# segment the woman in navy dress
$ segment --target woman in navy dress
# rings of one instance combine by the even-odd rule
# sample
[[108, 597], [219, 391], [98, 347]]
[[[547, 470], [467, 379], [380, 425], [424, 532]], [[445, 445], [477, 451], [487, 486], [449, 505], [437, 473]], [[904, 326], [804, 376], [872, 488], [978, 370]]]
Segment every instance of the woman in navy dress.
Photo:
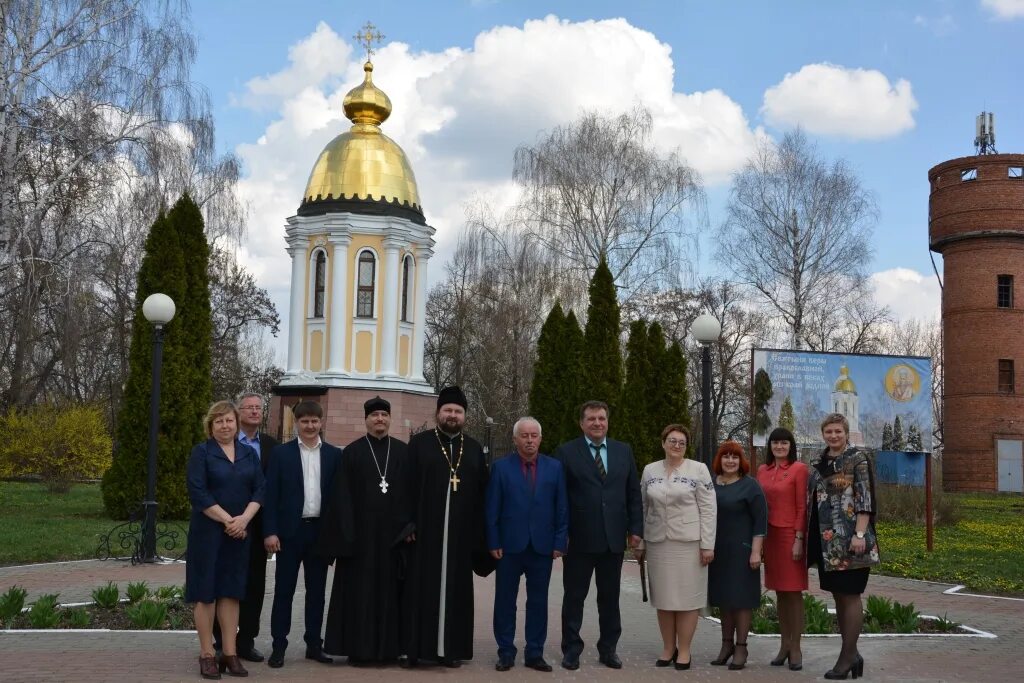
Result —
[[[187, 467], [187, 486], [192, 508], [190, 521], [186, 570], [185, 601], [194, 603], [194, 618], [200, 642], [200, 671], [203, 678], [219, 679], [222, 671], [237, 676], [247, 675], [238, 658], [235, 644], [239, 612], [239, 600], [245, 596], [250, 541], [245, 530], [263, 502], [264, 480], [258, 457], [253, 449], [237, 441], [238, 413], [231, 401], [218, 401], [211, 406], [205, 418], [205, 429], [208, 439], [193, 448]], [[212, 629], [215, 614], [221, 626], [223, 653], [220, 663], [215, 660]]]
[[715, 476], [715, 489], [718, 513], [714, 559], [709, 568], [709, 604], [721, 610], [722, 647], [712, 665], [726, 665], [733, 670], [744, 669], [748, 657], [747, 638], [752, 621], [753, 611], [760, 605], [761, 585], [760, 571], [763, 541], [767, 531], [767, 509], [764, 494], [756, 479], [749, 475], [750, 465], [739, 442], [729, 440], [721, 444], [713, 461], [712, 470]]

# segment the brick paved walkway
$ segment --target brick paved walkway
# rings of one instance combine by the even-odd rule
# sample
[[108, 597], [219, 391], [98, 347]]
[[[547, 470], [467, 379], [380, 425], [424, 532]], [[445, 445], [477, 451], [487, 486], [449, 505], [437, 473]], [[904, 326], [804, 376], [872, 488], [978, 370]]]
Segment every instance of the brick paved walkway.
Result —
[[[660, 653], [660, 640], [652, 608], [641, 602], [637, 566], [628, 563], [624, 571], [622, 602], [624, 633], [618, 650], [626, 668], [616, 672], [599, 665], [594, 650], [596, 619], [593, 590], [588, 602], [583, 636], [588, 645], [579, 672], [568, 672], [557, 667], [561, 578], [557, 562], [552, 582], [547, 658], [556, 668], [553, 674], [541, 674], [518, 666], [507, 675], [494, 672], [495, 646], [490, 632], [493, 579], [476, 581], [476, 659], [457, 670], [426, 668], [408, 671], [395, 667], [355, 670], [342, 663], [326, 666], [303, 660], [301, 644], [291, 646], [285, 668], [276, 671], [260, 664], [249, 664], [250, 678], [271, 681], [321, 680], [458, 681], [631, 681], [639, 675], [652, 681], [781, 681], [818, 680], [834, 661], [839, 646], [837, 638], [805, 638], [803, 672], [791, 672], [768, 666], [778, 647], [775, 637], [751, 637], [749, 666], [739, 673], [706, 663], [717, 654], [720, 640], [717, 624], [701, 619], [694, 645], [694, 668], [686, 672], [653, 668], [653, 661]], [[873, 576], [868, 591], [905, 602], [912, 601], [923, 614], [941, 615], [998, 635], [997, 639], [961, 638], [862, 638], [860, 648], [866, 660], [867, 681], [1015, 681], [1021, 672], [1016, 664], [1024, 650], [1024, 602], [942, 594], [950, 586]], [[25, 683], [36, 681], [199, 681], [196, 660], [198, 642], [194, 634], [121, 633], [70, 634], [0, 633], [0, 682]], [[30, 599], [44, 592], [60, 592], [62, 602], [88, 600], [92, 589], [112, 579], [124, 588], [128, 581], [145, 580], [152, 586], [184, 583], [184, 565], [134, 567], [119, 561], [69, 563], [0, 568], [0, 592], [15, 583], [29, 589]], [[258, 647], [268, 651], [270, 601], [268, 596]], [[292, 641], [301, 640], [301, 596], [297, 596]], [[517, 643], [522, 643], [522, 622]]]

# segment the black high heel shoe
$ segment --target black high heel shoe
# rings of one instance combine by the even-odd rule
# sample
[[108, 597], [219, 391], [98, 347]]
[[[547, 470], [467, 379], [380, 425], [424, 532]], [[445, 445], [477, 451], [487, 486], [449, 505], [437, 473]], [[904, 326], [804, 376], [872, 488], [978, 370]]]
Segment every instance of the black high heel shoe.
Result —
[[720, 666], [725, 665], [734, 654], [736, 645], [730, 640], [723, 639], [722, 642], [730, 644], [731, 647], [727, 653], [715, 659], [710, 662], [711, 665]]
[[[728, 670], [741, 670], [745, 667], [747, 656], [744, 657], [743, 661], [739, 663], [736, 662], [735, 651], [734, 653], [733, 660], [728, 666]], [[735, 648], [743, 647], [745, 656], [747, 652], [747, 644], [738, 642], [735, 644]]]
[[770, 666], [783, 666], [786, 662], [790, 655], [789, 651], [787, 651], [778, 657], [770, 661]]
[[838, 671], [835, 667], [824, 674], [824, 678], [830, 680], [845, 680], [851, 675], [853, 680], [863, 676], [864, 662], [863, 658], [858, 654], [855, 659], [845, 671]]
[[663, 659], [657, 659], [654, 666], [661, 668], [668, 667], [672, 665], [678, 654], [678, 648], [676, 648], [673, 653], [670, 659], [667, 660]]

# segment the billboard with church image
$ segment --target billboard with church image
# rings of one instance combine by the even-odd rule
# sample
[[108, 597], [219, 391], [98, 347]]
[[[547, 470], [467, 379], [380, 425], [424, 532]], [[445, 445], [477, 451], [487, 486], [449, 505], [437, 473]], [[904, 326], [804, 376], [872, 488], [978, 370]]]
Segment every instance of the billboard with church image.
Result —
[[[837, 412], [846, 416], [850, 424], [850, 444], [877, 450], [896, 450], [932, 451], [931, 358], [925, 357], [830, 353], [771, 349], [754, 349], [751, 379], [752, 393], [759, 371], [764, 371], [771, 384], [771, 396], [764, 408], [769, 426], [753, 434], [753, 445], [764, 446], [767, 434], [778, 425], [791, 427], [800, 445], [822, 444], [820, 421], [829, 413]], [[894, 431], [902, 437], [903, 448], [896, 448], [892, 442]], [[763, 374], [760, 383], [765, 387]]]

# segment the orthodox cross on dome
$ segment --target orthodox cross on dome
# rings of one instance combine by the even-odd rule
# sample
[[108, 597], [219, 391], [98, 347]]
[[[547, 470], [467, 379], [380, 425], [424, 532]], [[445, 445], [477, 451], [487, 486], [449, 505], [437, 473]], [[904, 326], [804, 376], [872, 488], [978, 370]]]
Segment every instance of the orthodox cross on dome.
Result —
[[367, 61], [370, 61], [374, 50], [374, 46], [381, 44], [385, 37], [377, 28], [373, 23], [368, 21], [353, 38], [357, 42], [363, 46], [367, 54]]

